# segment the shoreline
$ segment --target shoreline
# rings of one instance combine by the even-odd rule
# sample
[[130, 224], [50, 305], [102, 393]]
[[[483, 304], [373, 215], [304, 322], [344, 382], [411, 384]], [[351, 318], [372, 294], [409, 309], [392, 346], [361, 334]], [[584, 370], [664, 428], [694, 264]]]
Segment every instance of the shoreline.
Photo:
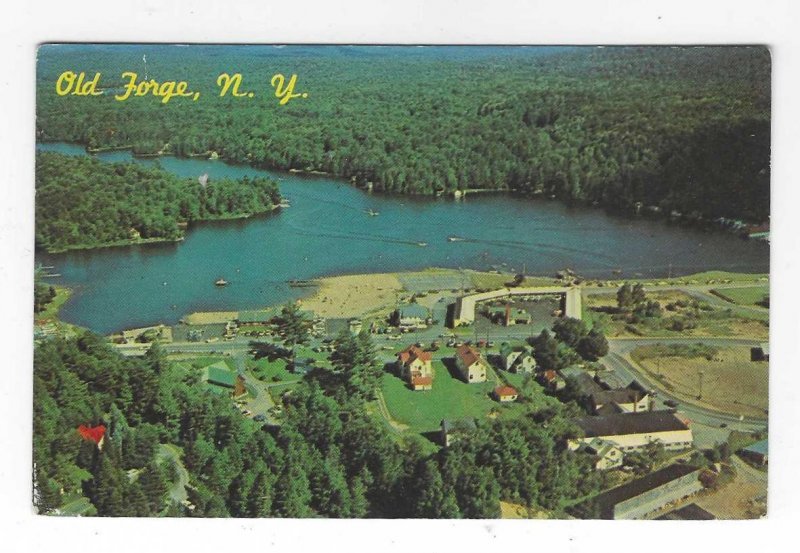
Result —
[[[412, 295], [419, 297], [430, 296], [453, 291], [448, 285], [436, 290], [417, 291], [406, 289], [403, 278], [426, 277], [460, 278], [466, 275], [469, 280], [464, 292], [473, 292], [480, 289], [502, 288], [505, 282], [512, 280], [515, 274], [472, 270], [461, 270], [438, 267], [430, 267], [418, 270], [330, 275], [308, 280], [313, 286], [306, 288], [308, 292], [293, 300], [305, 309], [311, 310], [319, 317], [333, 319], [363, 318], [392, 308]], [[640, 282], [645, 285], [658, 286], [668, 285], [675, 286], [696, 284], [709, 285], [769, 283], [769, 273], [739, 273], [720, 271], [705, 271], [671, 278], [627, 279], [586, 279], [578, 286], [583, 290], [588, 289], [610, 294], [615, 293], [617, 287], [625, 283]], [[182, 321], [193, 316], [202, 318], [220, 313], [230, 314], [245, 311], [279, 308], [287, 302], [266, 305], [254, 303], [239, 309], [184, 313], [178, 320]], [[555, 276], [537, 275], [526, 275], [525, 286], [538, 286], [569, 285]], [[74, 327], [78, 325], [61, 320], [56, 312], [54, 319]], [[66, 285], [55, 285], [71, 294], [73, 290]], [[150, 326], [167, 323], [160, 321], [151, 322]], [[126, 329], [120, 329], [104, 335], [114, 334]]]
[[175, 238], [158, 237], [152, 238], [127, 239], [109, 243], [96, 245], [77, 245], [59, 249], [42, 249], [41, 251], [48, 255], [55, 255], [78, 251], [86, 251], [142, 245], [161, 244], [179, 244], [185, 240], [190, 227], [197, 224], [241, 220], [249, 219], [264, 215], [267, 215], [288, 206], [282, 203], [273, 205], [265, 211], [245, 214], [220, 216], [211, 218], [199, 219], [187, 222], [188, 227], [179, 237]]
[[[739, 236], [743, 239], [761, 240], [765, 238], [756, 236], [750, 237], [745, 230], [748, 226], [762, 226], [765, 221], [738, 221], [742, 227], [731, 226], [736, 220], [675, 211], [666, 211], [657, 206], [647, 205], [637, 202], [626, 206], [604, 205], [595, 200], [587, 199], [565, 199], [546, 195], [542, 192], [533, 192], [529, 194], [521, 194], [516, 189], [506, 188], [491, 189], [479, 188], [448, 191], [436, 191], [430, 194], [417, 194], [413, 193], [399, 194], [405, 197], [428, 198], [432, 200], [444, 198], [450, 198], [456, 201], [464, 201], [468, 195], [487, 193], [502, 193], [530, 199], [557, 201], [566, 206], [579, 205], [594, 209], [601, 208], [607, 213], [626, 219], [637, 219], [641, 218], [661, 221], [666, 224], [680, 223], [702, 229], [716, 231]], [[51, 144], [64, 143], [82, 147], [88, 155], [116, 151], [130, 151], [133, 158], [151, 159], [169, 156], [179, 159], [204, 159], [210, 161], [220, 161], [227, 164], [244, 166], [255, 169], [314, 177], [328, 177], [337, 179], [365, 193], [374, 192], [373, 182], [365, 186], [360, 186], [354, 182], [355, 176], [340, 175], [326, 171], [291, 168], [286, 169], [276, 167], [256, 165], [246, 160], [238, 161], [220, 155], [215, 151], [210, 150], [205, 153], [180, 155], [165, 149], [153, 153], [137, 154], [133, 152], [133, 146], [111, 146], [92, 149], [82, 143], [63, 140], [41, 141], [42, 144]], [[394, 195], [390, 192], [376, 191], [380, 194]]]

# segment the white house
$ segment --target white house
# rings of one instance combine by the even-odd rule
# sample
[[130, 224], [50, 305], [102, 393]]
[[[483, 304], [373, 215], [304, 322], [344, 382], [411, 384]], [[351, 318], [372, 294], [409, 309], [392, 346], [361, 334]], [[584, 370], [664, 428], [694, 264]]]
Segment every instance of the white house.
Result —
[[599, 438], [595, 438], [584, 444], [583, 448], [586, 453], [594, 456], [595, 460], [594, 467], [598, 470], [607, 470], [616, 468], [622, 465], [624, 456], [622, 451], [612, 443]]
[[500, 349], [500, 355], [502, 362], [503, 369], [507, 371], [518, 373], [533, 373], [536, 367], [536, 362], [529, 349], [522, 347], [513, 347], [504, 342]]
[[477, 350], [468, 345], [462, 345], [456, 349], [456, 354], [455, 358], [457, 367], [466, 382], [471, 383], [485, 382], [487, 378], [488, 365]]
[[402, 377], [409, 383], [414, 390], [430, 390], [432, 386], [433, 371], [432, 366], [432, 356], [431, 352], [425, 351], [414, 345], [412, 345], [397, 354], [397, 363], [398, 371]]

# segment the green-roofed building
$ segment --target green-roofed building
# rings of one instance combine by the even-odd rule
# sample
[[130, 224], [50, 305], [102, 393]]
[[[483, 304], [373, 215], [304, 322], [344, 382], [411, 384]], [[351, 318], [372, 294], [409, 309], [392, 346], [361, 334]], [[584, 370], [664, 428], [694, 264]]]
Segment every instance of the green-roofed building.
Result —
[[237, 318], [238, 324], [243, 325], [258, 325], [269, 324], [272, 319], [278, 314], [278, 311], [274, 309], [268, 309], [264, 310], [254, 310], [240, 311]]
[[203, 380], [214, 393], [229, 394], [235, 397], [242, 395], [246, 392], [243, 377], [228, 367], [224, 361], [220, 361], [204, 368]]

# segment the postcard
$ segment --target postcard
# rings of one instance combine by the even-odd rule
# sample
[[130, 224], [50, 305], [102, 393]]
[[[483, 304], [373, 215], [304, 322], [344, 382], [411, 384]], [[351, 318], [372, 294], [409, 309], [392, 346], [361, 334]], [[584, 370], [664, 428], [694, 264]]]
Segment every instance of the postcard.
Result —
[[35, 228], [32, 500], [39, 515], [141, 517], [709, 520], [761, 518], [767, 511], [769, 397], [771, 58], [766, 46], [527, 46], [122, 44], [52, 43], [38, 48], [36, 82]]

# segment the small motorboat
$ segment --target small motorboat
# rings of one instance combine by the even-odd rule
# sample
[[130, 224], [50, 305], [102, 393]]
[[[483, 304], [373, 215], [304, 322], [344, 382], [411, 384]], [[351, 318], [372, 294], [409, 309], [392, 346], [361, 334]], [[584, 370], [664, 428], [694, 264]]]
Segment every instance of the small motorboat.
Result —
[[226, 286], [230, 283], [228, 281], [223, 278], [220, 278], [215, 281], [215, 286], [222, 287]]

